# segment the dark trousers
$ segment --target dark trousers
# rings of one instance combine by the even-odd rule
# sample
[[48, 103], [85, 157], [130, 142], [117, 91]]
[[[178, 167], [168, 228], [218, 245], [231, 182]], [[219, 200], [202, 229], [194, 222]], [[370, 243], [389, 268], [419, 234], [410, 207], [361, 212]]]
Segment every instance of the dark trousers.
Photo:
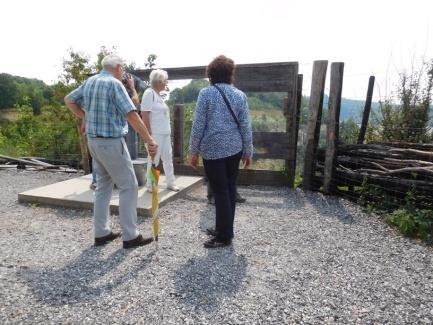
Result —
[[209, 160], [203, 159], [203, 163], [207, 177], [215, 198], [216, 218], [216, 222], [215, 229], [218, 234], [218, 239], [225, 240], [229, 240], [233, 238], [233, 228], [235, 212], [236, 198], [236, 181], [239, 169], [240, 160], [242, 156], [242, 152], [229, 157], [213, 160]]

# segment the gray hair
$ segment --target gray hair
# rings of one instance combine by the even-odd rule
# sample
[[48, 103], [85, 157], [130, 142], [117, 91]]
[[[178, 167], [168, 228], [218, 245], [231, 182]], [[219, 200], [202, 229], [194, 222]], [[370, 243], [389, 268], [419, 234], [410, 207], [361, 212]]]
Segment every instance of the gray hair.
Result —
[[105, 68], [115, 68], [119, 65], [123, 65], [124, 63], [123, 59], [119, 56], [114, 54], [111, 54], [104, 57], [101, 63], [104, 69]]
[[151, 72], [149, 76], [150, 84], [153, 86], [159, 83], [160, 82], [166, 81], [168, 78], [168, 74], [165, 70], [157, 69]]

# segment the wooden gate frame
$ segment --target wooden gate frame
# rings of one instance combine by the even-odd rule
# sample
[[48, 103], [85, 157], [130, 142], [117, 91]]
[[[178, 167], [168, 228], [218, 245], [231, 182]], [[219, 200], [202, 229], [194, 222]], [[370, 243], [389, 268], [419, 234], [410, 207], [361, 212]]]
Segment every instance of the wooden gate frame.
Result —
[[[234, 86], [245, 92], [287, 92], [287, 98], [284, 104], [284, 114], [286, 118], [286, 132], [253, 132], [254, 147], [265, 147], [268, 152], [254, 154], [257, 159], [284, 159], [286, 163], [286, 173], [279, 171], [244, 169], [240, 171], [238, 183], [248, 185], [266, 185], [294, 187], [296, 167], [296, 156], [299, 125], [300, 105], [302, 93], [302, 75], [298, 75], [299, 62], [276, 62], [272, 63], [241, 64], [236, 65]], [[173, 127], [175, 173], [183, 175], [197, 175], [197, 171], [193, 170], [190, 166], [184, 164], [183, 141], [183, 105], [175, 105]], [[201, 79], [205, 78], [206, 66], [166, 68], [170, 80]], [[151, 69], [133, 70], [134, 74], [144, 80], [148, 80]], [[204, 169], [199, 167], [198, 173], [204, 176]]]

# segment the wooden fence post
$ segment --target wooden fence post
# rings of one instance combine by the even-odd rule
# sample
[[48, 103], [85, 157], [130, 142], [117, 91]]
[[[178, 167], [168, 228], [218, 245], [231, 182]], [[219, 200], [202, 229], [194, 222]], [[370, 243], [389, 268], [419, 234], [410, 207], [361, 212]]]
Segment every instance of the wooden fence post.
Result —
[[289, 79], [288, 90], [287, 105], [285, 108], [287, 113], [286, 120], [286, 131], [288, 134], [289, 139], [288, 146], [288, 156], [286, 162], [286, 168], [288, 179], [288, 185], [290, 188], [294, 188], [294, 184], [296, 169], [296, 161], [297, 141], [298, 125], [297, 121], [299, 121], [297, 112], [298, 107], [297, 102], [298, 96], [298, 63], [293, 68], [294, 71], [290, 74], [294, 77]]
[[330, 88], [329, 103], [327, 127], [327, 145], [325, 157], [324, 176], [323, 190], [327, 194], [331, 194], [335, 188], [334, 184], [335, 164], [338, 146], [339, 132], [339, 122], [341, 103], [342, 88], [343, 84], [344, 63], [335, 62], [331, 64], [331, 75]]
[[314, 61], [312, 77], [311, 92], [309, 102], [309, 116], [307, 128], [304, 163], [303, 176], [303, 190], [312, 190], [315, 171], [316, 159], [316, 154], [320, 133], [322, 109], [323, 104], [324, 90], [328, 61], [326, 60], [321, 60], [319, 61]]
[[365, 136], [366, 131], [370, 113], [371, 110], [372, 96], [374, 88], [375, 78], [374, 76], [370, 76], [369, 79], [368, 87], [367, 91], [366, 100], [364, 108], [362, 122], [359, 133], [358, 137], [357, 144], [361, 144], [364, 142]]
[[181, 104], [174, 104], [173, 123], [173, 147], [174, 159], [175, 163], [180, 164], [184, 162], [184, 154], [183, 150], [184, 142], [184, 106]]
[[76, 125], [79, 139], [82, 162], [83, 169], [86, 174], [89, 174], [91, 171], [89, 160], [89, 155], [87, 139], [86, 135], [82, 134], [81, 131], [81, 120], [77, 118]]
[[[301, 112], [302, 96], [303, 78], [303, 74], [298, 74], [297, 87], [297, 100], [296, 119], [295, 142], [297, 146], [298, 141], [299, 129], [299, 125]], [[294, 152], [295, 162], [297, 162], [297, 147]]]

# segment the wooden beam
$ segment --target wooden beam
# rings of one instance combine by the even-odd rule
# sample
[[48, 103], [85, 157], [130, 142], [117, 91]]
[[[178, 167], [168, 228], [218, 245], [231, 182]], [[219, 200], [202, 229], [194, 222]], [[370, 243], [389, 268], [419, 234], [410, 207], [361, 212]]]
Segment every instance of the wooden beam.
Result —
[[286, 159], [289, 155], [290, 146], [288, 133], [284, 132], [253, 132], [253, 142], [255, 150], [254, 157], [264, 159]]
[[334, 192], [335, 186], [334, 182], [335, 168], [335, 163], [338, 146], [339, 132], [339, 122], [341, 103], [342, 89], [343, 83], [344, 63], [333, 62], [331, 66], [330, 94], [329, 99], [328, 120], [327, 127], [327, 145], [325, 157], [324, 178], [323, 189], [326, 194], [330, 194]]
[[368, 123], [370, 113], [371, 109], [372, 97], [374, 88], [375, 78], [374, 76], [370, 76], [369, 79], [368, 87], [367, 91], [366, 100], [364, 108], [362, 121], [359, 133], [357, 143], [361, 145], [364, 141]]
[[296, 74], [291, 77], [288, 82], [287, 99], [286, 131], [288, 138], [288, 153], [285, 164], [287, 175], [287, 181], [290, 188], [294, 188], [294, 184], [296, 165], [296, 151], [297, 147], [296, 138], [297, 136], [296, 131], [297, 127], [296, 123], [297, 119], [297, 96], [298, 70], [296, 66]]
[[289, 140], [286, 132], [253, 132], [253, 137], [254, 145], [262, 146], [270, 143], [279, 145], [280, 144], [284, 146], [288, 146], [289, 142]]
[[[298, 67], [298, 62], [279, 62], [275, 63], [240, 64], [236, 65], [234, 85], [243, 91], [248, 92], [264, 92], [268, 91], [279, 92], [283, 92], [287, 91], [289, 82], [293, 77], [297, 75]], [[202, 79], [206, 77], [206, 66], [196, 66], [194, 67], [164, 68], [167, 72], [170, 80]], [[132, 71], [130, 72], [144, 80], [148, 80], [151, 69], [139, 70]]]
[[320, 61], [315, 61], [313, 67], [311, 90], [309, 102], [309, 117], [307, 125], [307, 129], [305, 151], [304, 161], [303, 180], [303, 190], [313, 190], [313, 177], [315, 172], [316, 154], [320, 133], [321, 119], [325, 84], [328, 61], [324, 60]]
[[[280, 171], [261, 170], [245, 169], [241, 169], [239, 172], [237, 184], [242, 185], [251, 185], [274, 186], [287, 186], [287, 177]], [[203, 167], [199, 166], [198, 171], [192, 169], [189, 165], [175, 164], [174, 166], [175, 174], [180, 175], [203, 176], [205, 175]]]
[[81, 131], [81, 120], [77, 119], [76, 122], [76, 129], [77, 129], [80, 146], [81, 156], [82, 160], [81, 161], [83, 169], [86, 174], [89, 174], [91, 171], [89, 157], [89, 152], [88, 147], [87, 138]]
[[173, 156], [175, 162], [180, 163], [184, 163], [184, 106], [181, 104], [174, 104], [173, 121], [173, 151], [174, 155]]

